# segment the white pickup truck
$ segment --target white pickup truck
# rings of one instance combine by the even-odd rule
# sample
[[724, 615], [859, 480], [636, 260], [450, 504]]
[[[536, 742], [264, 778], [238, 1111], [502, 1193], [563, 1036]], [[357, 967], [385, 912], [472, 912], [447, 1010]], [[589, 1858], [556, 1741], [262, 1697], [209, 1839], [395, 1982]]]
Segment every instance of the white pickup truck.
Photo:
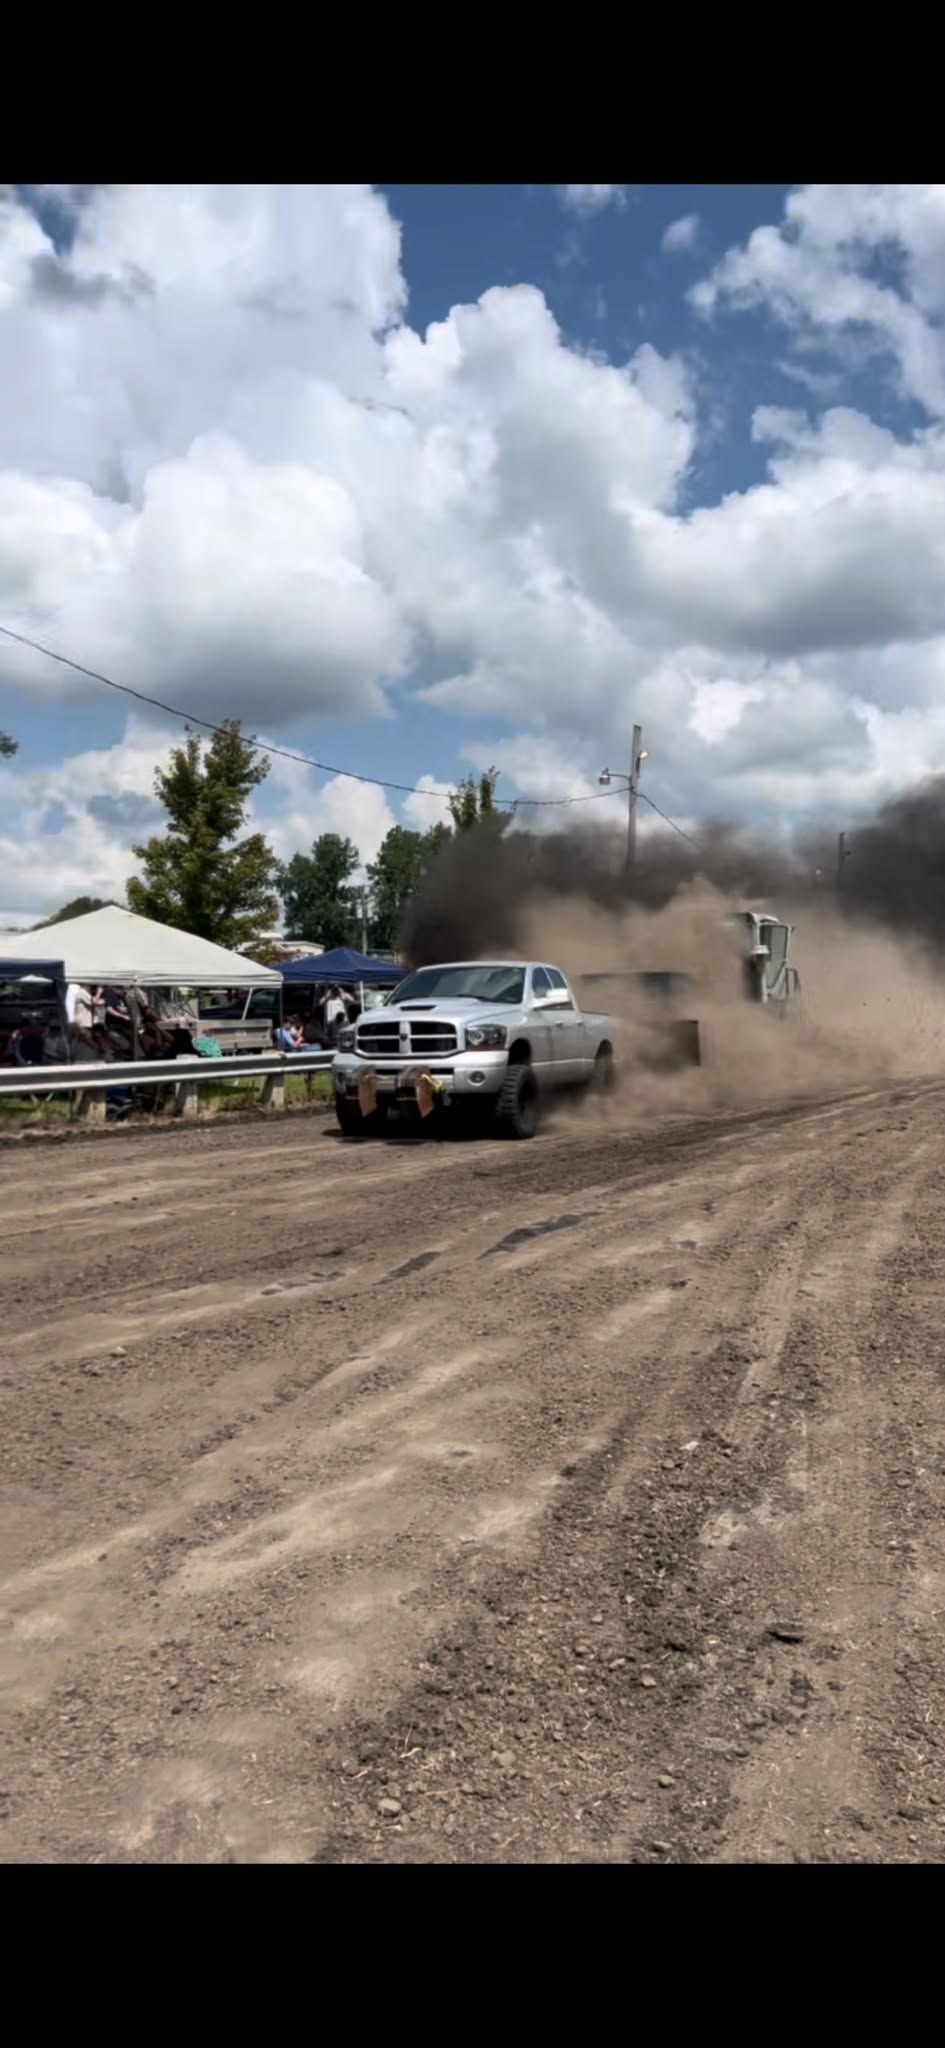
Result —
[[348, 1135], [379, 1134], [392, 1104], [414, 1107], [423, 1116], [436, 1106], [475, 1113], [502, 1135], [524, 1139], [535, 1135], [542, 1098], [552, 1091], [583, 1086], [607, 1091], [615, 1080], [615, 1025], [607, 1015], [581, 1013], [564, 972], [545, 963], [476, 961], [423, 966], [407, 976], [385, 1003], [340, 1031], [332, 1070], [336, 1112], [341, 1131]]

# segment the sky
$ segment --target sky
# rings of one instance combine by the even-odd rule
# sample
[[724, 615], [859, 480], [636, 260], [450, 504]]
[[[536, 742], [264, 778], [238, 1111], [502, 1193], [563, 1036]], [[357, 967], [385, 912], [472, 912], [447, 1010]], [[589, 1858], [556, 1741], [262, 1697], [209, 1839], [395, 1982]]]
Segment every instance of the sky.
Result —
[[[598, 797], [599, 770], [627, 768], [634, 722], [644, 727], [644, 789], [679, 824], [721, 815], [781, 833], [815, 820], [847, 827], [878, 801], [945, 764], [945, 186], [43, 186], [0, 189], [0, 623], [204, 720], [233, 717], [273, 744], [420, 792], [408, 795], [276, 758], [253, 811], [283, 859], [327, 829], [348, 833], [368, 861], [393, 822], [426, 827], [444, 814], [436, 787], [494, 765], [506, 799], [595, 798], [571, 809], [522, 810], [520, 822], [613, 821], [623, 799]], [[32, 923], [77, 893], [121, 897], [137, 841], [161, 826], [152, 781], [184, 725], [0, 637], [0, 724], [20, 745], [0, 771], [0, 927]]]

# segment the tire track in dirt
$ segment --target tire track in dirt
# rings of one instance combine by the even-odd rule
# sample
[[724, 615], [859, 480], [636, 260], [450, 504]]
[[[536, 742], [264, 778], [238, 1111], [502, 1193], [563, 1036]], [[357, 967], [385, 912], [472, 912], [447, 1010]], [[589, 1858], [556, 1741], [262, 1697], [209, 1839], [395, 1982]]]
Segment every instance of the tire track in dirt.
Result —
[[[738, 1638], [724, 1576], [745, 1551], [703, 1537], [730, 1497], [812, 1499], [813, 1416], [780, 1390], [799, 1307], [816, 1315], [825, 1235], [855, 1217], [852, 1153], [865, 1142], [891, 1164], [898, 1120], [941, 1118], [941, 1096], [928, 1091], [898, 1106], [873, 1090], [827, 1112], [817, 1105], [651, 1133], [553, 1134], [533, 1147], [329, 1147], [335, 1280], [308, 1249], [273, 1282], [271, 1249], [253, 1230], [269, 1196], [259, 1156], [229, 1182], [235, 1132], [203, 1137], [187, 1197], [199, 1205], [224, 1176], [244, 1267], [230, 1282], [192, 1277], [218, 1257], [212, 1206], [161, 1245], [152, 1270], [127, 1277], [103, 1313], [91, 1271], [66, 1316], [54, 1289], [39, 1321], [20, 1304], [8, 1347], [3, 1667], [10, 1732], [8, 1855], [135, 1859], [642, 1855], [669, 1813], [680, 1854], [714, 1855], [724, 1814], [758, 1811], [758, 1790], [737, 1791], [728, 1759], [707, 1748], [727, 1696], [727, 1646]], [[667, 1745], [666, 1701], [683, 1740], [711, 1764], [705, 1810], [650, 1795], [653, 1748]], [[61, 1232], [86, 1233], [82, 1194], [92, 1144], [56, 1155], [65, 1188]], [[286, 1151], [252, 1130], [279, 1184], [308, 1153], [296, 1128]], [[678, 1651], [664, 1647], [684, 1587]], [[926, 1604], [934, 1598], [936, 1562], [926, 1564]]]

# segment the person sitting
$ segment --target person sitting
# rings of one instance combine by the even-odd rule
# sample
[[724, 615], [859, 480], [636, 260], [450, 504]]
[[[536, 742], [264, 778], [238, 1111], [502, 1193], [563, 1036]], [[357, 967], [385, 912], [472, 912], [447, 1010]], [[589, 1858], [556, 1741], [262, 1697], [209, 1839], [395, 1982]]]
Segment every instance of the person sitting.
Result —
[[304, 1051], [306, 1047], [300, 1017], [292, 1016], [274, 1031], [274, 1041], [277, 1049], [287, 1054]]
[[20, 1066], [35, 1066], [44, 1064], [45, 1053], [44, 1036], [41, 1024], [34, 1018], [25, 1018], [14, 1035], [12, 1042], [15, 1063]]
[[199, 1058], [190, 1029], [183, 1025], [176, 1025], [172, 1032], [167, 1056], [174, 1059], [181, 1058]]
[[70, 1063], [70, 1043], [60, 1024], [56, 1022], [47, 1027], [44, 1038], [44, 1063], [55, 1065]]
[[[85, 1056], [87, 1063], [104, 1064], [121, 1063], [121, 1054], [117, 1053], [104, 1026], [93, 1026], [90, 1036], [91, 1042], [90, 1050]], [[110, 1118], [123, 1117], [131, 1110], [133, 1098], [130, 1086], [119, 1086], [105, 1089], [106, 1114]]]

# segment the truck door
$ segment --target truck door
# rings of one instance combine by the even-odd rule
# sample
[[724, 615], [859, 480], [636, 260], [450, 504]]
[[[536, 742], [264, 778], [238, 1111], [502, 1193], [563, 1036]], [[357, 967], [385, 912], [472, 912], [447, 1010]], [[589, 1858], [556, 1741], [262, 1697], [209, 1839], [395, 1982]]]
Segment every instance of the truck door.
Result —
[[[528, 1035], [532, 1048], [533, 1065], [539, 1070], [544, 1069], [547, 1077], [552, 1067], [557, 1068], [564, 1055], [559, 1033], [560, 1022], [549, 1009], [552, 993], [551, 985], [546, 969], [537, 967], [532, 970], [528, 1012]], [[555, 1071], [554, 1079], [558, 1080], [561, 1076]]]
[[547, 966], [545, 970], [549, 978], [554, 999], [549, 1020], [560, 1026], [560, 1038], [555, 1037], [556, 1056], [565, 1058], [567, 1064], [567, 1077], [571, 1082], [583, 1079], [591, 1070], [592, 1054], [587, 1031], [564, 974], [555, 967]]

